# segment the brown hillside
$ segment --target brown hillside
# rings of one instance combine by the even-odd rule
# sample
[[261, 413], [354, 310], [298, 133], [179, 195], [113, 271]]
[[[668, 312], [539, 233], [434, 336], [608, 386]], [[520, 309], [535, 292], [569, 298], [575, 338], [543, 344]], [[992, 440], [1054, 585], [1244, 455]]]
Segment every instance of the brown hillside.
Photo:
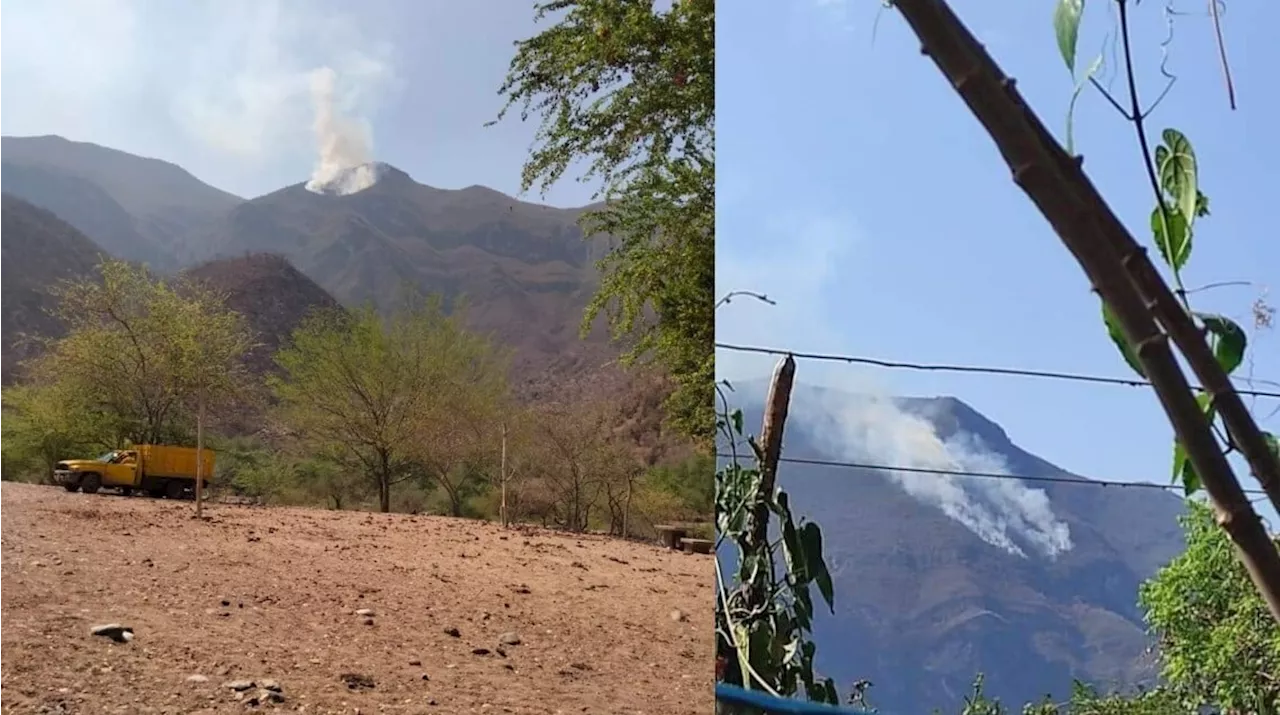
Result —
[[230, 308], [244, 315], [255, 334], [258, 346], [247, 359], [251, 369], [260, 374], [273, 369], [273, 354], [287, 342], [292, 333], [312, 311], [338, 307], [337, 301], [313, 281], [298, 271], [283, 257], [271, 254], [251, 254], [238, 258], [211, 261], [186, 271], [187, 276], [225, 294]]
[[60, 281], [91, 274], [104, 251], [75, 228], [52, 213], [5, 193], [0, 213], [2, 244], [0, 297], [3, 307], [0, 331], [3, 335], [2, 370], [4, 383], [8, 384], [20, 373], [20, 363], [36, 354], [40, 337], [58, 337], [65, 329], [50, 313], [54, 303], [49, 289]]

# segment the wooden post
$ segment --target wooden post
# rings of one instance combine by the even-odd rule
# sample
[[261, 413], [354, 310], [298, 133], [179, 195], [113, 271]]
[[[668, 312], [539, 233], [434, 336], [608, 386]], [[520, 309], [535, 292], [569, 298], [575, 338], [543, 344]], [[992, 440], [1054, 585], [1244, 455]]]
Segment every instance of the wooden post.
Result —
[[507, 507], [507, 482], [508, 478], [507, 471], [507, 427], [505, 421], [501, 426], [501, 438], [500, 485], [501, 500], [500, 505], [500, 520], [503, 528], [509, 527], [509, 521]]
[[777, 467], [780, 456], [784, 427], [788, 412], [796, 367], [794, 358], [788, 354], [775, 369], [766, 401], [761, 433], [761, 452], [759, 465], [761, 474], [759, 493], [761, 500], [752, 513], [747, 542], [751, 546], [768, 549], [768, 525], [769, 513], [768, 500], [772, 499], [776, 484]]
[[205, 407], [205, 396], [203, 388], [201, 388], [198, 399], [197, 430], [196, 461], [196, 484], [195, 488], [196, 510], [196, 518], [202, 518], [203, 476], [203, 442]]

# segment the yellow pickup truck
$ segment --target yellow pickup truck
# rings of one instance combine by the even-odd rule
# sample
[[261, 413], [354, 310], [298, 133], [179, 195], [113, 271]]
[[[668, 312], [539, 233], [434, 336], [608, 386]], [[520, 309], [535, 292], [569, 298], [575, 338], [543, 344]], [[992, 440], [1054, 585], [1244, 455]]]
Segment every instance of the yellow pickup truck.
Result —
[[[136, 490], [143, 491], [151, 496], [175, 499], [189, 498], [193, 496], [196, 483], [196, 449], [189, 447], [158, 445], [138, 445], [131, 449], [108, 452], [95, 459], [76, 459], [61, 461], [54, 468], [55, 481], [71, 492], [79, 490], [91, 495], [103, 488], [112, 488], [127, 496]], [[215, 454], [210, 450], [205, 448], [202, 452], [202, 481], [206, 487], [213, 472]]]

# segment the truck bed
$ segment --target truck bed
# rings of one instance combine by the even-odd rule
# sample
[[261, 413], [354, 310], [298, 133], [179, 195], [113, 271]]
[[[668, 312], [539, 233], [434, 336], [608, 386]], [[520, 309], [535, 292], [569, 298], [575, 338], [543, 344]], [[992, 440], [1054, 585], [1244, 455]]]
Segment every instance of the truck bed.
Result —
[[[191, 447], [156, 445], [141, 445], [136, 447], [142, 462], [144, 474], [149, 477], [196, 479], [196, 449]], [[214, 451], [206, 448], [202, 452], [202, 478], [207, 481], [212, 478], [215, 461]]]

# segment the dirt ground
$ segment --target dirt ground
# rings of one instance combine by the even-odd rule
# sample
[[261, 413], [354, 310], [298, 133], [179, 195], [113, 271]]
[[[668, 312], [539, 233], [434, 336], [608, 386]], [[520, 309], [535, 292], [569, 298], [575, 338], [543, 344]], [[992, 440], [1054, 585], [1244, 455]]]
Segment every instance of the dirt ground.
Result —
[[[560, 713], [681, 715], [713, 712], [712, 604], [714, 575], [711, 556], [687, 555], [596, 536], [576, 537], [538, 529], [507, 531], [488, 523], [444, 518], [210, 504], [204, 522], [194, 519], [194, 503], [69, 493], [58, 488], [6, 483], [0, 489], [2, 537], [0, 702], [4, 713], [213, 713], [267, 710], [315, 713]], [[135, 638], [123, 644], [89, 633], [94, 626], [111, 623], [132, 627]], [[283, 702], [258, 701], [276, 681]], [[236, 680], [256, 683], [239, 694], [229, 686]]]

